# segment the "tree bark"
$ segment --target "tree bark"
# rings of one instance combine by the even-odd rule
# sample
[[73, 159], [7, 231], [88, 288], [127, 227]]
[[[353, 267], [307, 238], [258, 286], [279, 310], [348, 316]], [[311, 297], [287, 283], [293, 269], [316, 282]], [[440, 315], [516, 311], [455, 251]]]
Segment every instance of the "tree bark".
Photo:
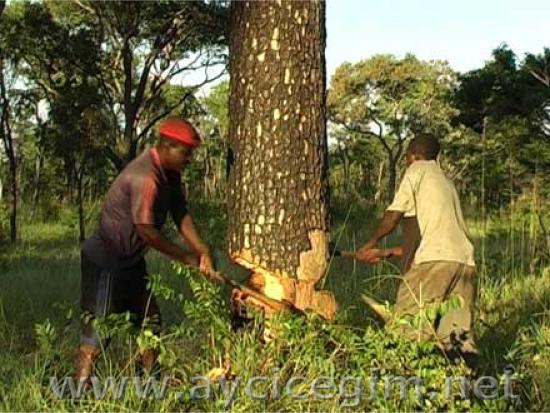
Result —
[[376, 192], [374, 198], [375, 202], [377, 203], [381, 201], [383, 197], [382, 182], [383, 175], [384, 171], [384, 166], [386, 162], [383, 159], [379, 164], [378, 171], [376, 187]]
[[13, 245], [17, 240], [17, 213], [18, 197], [17, 172], [16, 168], [15, 163], [10, 161], [10, 172], [11, 186], [10, 184], [11, 192], [11, 199], [10, 224], [10, 241]]
[[82, 170], [77, 173], [77, 198], [78, 208], [79, 230], [79, 238], [80, 242], [84, 241], [86, 237], [85, 228], [84, 206], [83, 187], [83, 178], [84, 174]]
[[35, 162], [35, 168], [34, 187], [35, 185], [33, 196], [33, 204], [34, 208], [37, 208], [40, 201], [41, 190], [42, 184], [42, 171], [44, 163], [44, 156], [41, 154], [39, 154]]
[[343, 191], [345, 199], [349, 199], [350, 193], [350, 187], [351, 183], [350, 174], [350, 164], [349, 157], [347, 153], [347, 149], [342, 146], [341, 142], [338, 142], [338, 152], [340, 159], [342, 163], [343, 171]]
[[211, 199], [213, 194], [212, 187], [211, 164], [210, 154], [207, 146], [205, 144], [204, 153], [204, 174], [203, 178], [204, 194], [205, 199]]
[[17, 239], [17, 206], [18, 202], [17, 167], [16, 150], [11, 128], [10, 109], [10, 104], [6, 89], [4, 67], [4, 60], [0, 56], [0, 96], [2, 109], [0, 123], [0, 132], [8, 160], [9, 168], [11, 204], [10, 217], [10, 243], [15, 243]]
[[404, 147], [404, 140], [399, 133], [398, 135], [398, 139], [391, 149], [387, 151], [388, 157], [388, 170], [387, 197], [386, 202], [392, 202], [395, 194], [397, 182], [397, 177], [398, 163], [403, 153]]
[[388, 158], [388, 172], [387, 193], [387, 197], [386, 201], [390, 202], [394, 199], [396, 185], [397, 175], [397, 161], [391, 154]]
[[326, 273], [329, 230], [328, 217], [327, 147], [325, 109], [325, 6], [323, 2], [265, 1], [232, 2], [230, 44], [230, 150], [231, 156], [228, 198], [228, 236], [230, 257], [238, 263], [252, 270], [250, 285], [272, 298], [291, 302], [300, 309], [311, 309], [330, 319], [335, 312], [335, 303], [331, 293], [314, 291], [314, 286]]
[[40, 136], [39, 141], [39, 152], [35, 161], [34, 191], [32, 200], [33, 204], [33, 213], [38, 210], [38, 205], [40, 201], [40, 198], [42, 186], [42, 172], [44, 164], [43, 146], [44, 130], [44, 125], [41, 123], [39, 123]]

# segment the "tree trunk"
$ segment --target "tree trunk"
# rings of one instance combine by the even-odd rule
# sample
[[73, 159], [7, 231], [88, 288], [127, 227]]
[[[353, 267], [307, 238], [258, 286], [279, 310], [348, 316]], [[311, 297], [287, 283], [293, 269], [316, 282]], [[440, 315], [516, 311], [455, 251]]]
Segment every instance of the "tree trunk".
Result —
[[338, 142], [338, 153], [340, 158], [342, 162], [343, 170], [343, 190], [345, 199], [349, 199], [350, 195], [350, 165], [349, 158], [347, 154], [347, 149], [343, 148], [340, 142]]
[[382, 179], [384, 170], [384, 166], [386, 162], [382, 160], [379, 164], [377, 179], [377, 183], [376, 187], [377, 189], [374, 198], [376, 203], [380, 202], [382, 199]]
[[212, 189], [211, 164], [210, 154], [205, 144], [204, 163], [204, 174], [203, 179], [204, 191], [204, 195], [205, 199], [210, 199], [213, 193]]
[[229, 175], [228, 216], [229, 253], [234, 261], [252, 270], [250, 285], [273, 298], [290, 302], [300, 309], [311, 309], [328, 318], [333, 316], [335, 303], [331, 293], [314, 291], [314, 286], [324, 275], [327, 267], [328, 215], [327, 148], [325, 110], [325, 6], [323, 2], [266, 1], [232, 2], [230, 44], [230, 144], [233, 157]]
[[397, 160], [393, 156], [389, 156], [388, 161], [388, 171], [387, 196], [386, 201], [390, 202], [394, 199], [396, 185], [397, 175]]
[[33, 213], [38, 209], [38, 205], [40, 200], [41, 189], [42, 183], [42, 172], [44, 161], [44, 155], [40, 152], [35, 162], [34, 190], [33, 195]]
[[68, 195], [68, 201], [71, 205], [72, 204], [74, 199], [74, 188], [73, 169], [74, 165], [69, 165], [65, 162], [65, 182], [66, 192], [63, 196], [64, 200]]
[[137, 146], [135, 140], [135, 131], [134, 126], [136, 110], [134, 105], [132, 93], [134, 69], [133, 66], [133, 52], [131, 48], [129, 36], [124, 40], [124, 44], [122, 53], [123, 57], [124, 77], [124, 111], [125, 115], [123, 152], [121, 155], [123, 167], [125, 167], [136, 155]]
[[10, 106], [6, 88], [4, 70], [4, 60], [0, 56], [0, 95], [2, 111], [0, 121], [0, 133], [5, 150], [9, 165], [11, 203], [10, 220], [10, 239], [11, 243], [15, 243], [17, 239], [17, 205], [18, 201], [17, 196], [17, 157], [15, 145], [11, 129], [10, 110]]
[[371, 165], [364, 165], [363, 162], [359, 162], [359, 166], [361, 171], [361, 183], [362, 193], [360, 194], [364, 195], [366, 189], [370, 191], [370, 190], [374, 188], [374, 185], [372, 181], [372, 171], [374, 167]]
[[77, 178], [77, 198], [78, 208], [79, 230], [79, 238], [80, 242], [84, 241], [86, 237], [85, 230], [85, 224], [84, 209], [83, 202], [84, 204], [83, 189], [83, 178], [84, 174], [82, 170], [76, 172]]
[[222, 186], [221, 175], [222, 167], [221, 160], [219, 157], [216, 163], [216, 172], [214, 175], [215, 179], [214, 180], [214, 185], [213, 185], [216, 196], [216, 199], [220, 199], [223, 197], [221, 196], [222, 192], [221, 188]]
[[18, 189], [17, 182], [17, 173], [16, 166], [15, 162], [10, 161], [11, 195], [11, 199], [10, 224], [10, 241], [13, 245], [17, 240], [17, 208], [18, 200], [17, 193]]

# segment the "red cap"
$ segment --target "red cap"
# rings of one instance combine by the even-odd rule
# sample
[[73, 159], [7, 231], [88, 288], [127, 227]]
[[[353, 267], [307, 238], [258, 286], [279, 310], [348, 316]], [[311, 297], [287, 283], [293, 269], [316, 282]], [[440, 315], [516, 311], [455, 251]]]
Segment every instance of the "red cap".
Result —
[[160, 126], [159, 132], [163, 137], [175, 140], [184, 144], [194, 147], [199, 146], [201, 142], [199, 135], [193, 126], [188, 121], [176, 118], [170, 118], [163, 121]]

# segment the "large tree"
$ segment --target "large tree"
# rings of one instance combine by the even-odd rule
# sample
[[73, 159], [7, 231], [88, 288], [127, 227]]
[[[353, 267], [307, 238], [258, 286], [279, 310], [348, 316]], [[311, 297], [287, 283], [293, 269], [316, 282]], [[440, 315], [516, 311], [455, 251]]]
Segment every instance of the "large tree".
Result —
[[9, 94], [9, 89], [14, 83], [9, 81], [6, 57], [3, 50], [0, 55], [0, 136], [4, 152], [8, 160], [9, 170], [9, 181], [11, 201], [10, 210], [10, 240], [13, 244], [17, 238], [17, 214], [18, 196], [17, 171], [18, 161], [17, 163], [16, 143], [12, 131], [12, 115], [11, 100]]
[[528, 83], [532, 98], [531, 102], [535, 104], [535, 118], [540, 129], [546, 136], [550, 136], [550, 48], [546, 47], [543, 52], [537, 55], [533, 54], [527, 54], [523, 62], [522, 67], [523, 73], [531, 76]]
[[[476, 172], [475, 166], [485, 162], [490, 162], [492, 167], [484, 173], [484, 188], [486, 201], [495, 206], [501, 205], [502, 188], [501, 183], [503, 179], [514, 181], [508, 177], [511, 170], [508, 166], [501, 168], [505, 163], [517, 163], [526, 170], [521, 174], [525, 177], [542, 174], [547, 174], [550, 169], [550, 146], [548, 142], [550, 135], [550, 88], [547, 84], [550, 77], [550, 49], [546, 49], [540, 54], [528, 54], [523, 61], [518, 59], [514, 52], [505, 44], [492, 51], [492, 57], [483, 67], [468, 72], [460, 76], [460, 81], [454, 96], [456, 106], [460, 112], [455, 121], [466, 126], [477, 139], [477, 149], [469, 162], [468, 173]], [[467, 147], [457, 147], [455, 159], [467, 158]], [[513, 187], [517, 186], [520, 192], [527, 182], [517, 181]], [[511, 199], [513, 194], [508, 194], [506, 199]]]
[[[10, 178], [12, 238], [15, 238], [17, 196], [24, 197], [23, 191], [31, 180], [36, 184], [31, 190], [36, 205], [46, 186], [58, 183], [56, 194], [59, 198], [78, 202], [78, 209], [82, 211], [83, 193], [93, 186], [96, 193], [104, 190], [102, 184], [112, 176], [113, 169], [120, 169], [150, 142], [156, 122], [171, 113], [184, 113], [188, 107], [199, 106], [194, 95], [199, 86], [225, 71], [224, 34], [227, 10], [218, 3], [165, 1], [145, 2], [116, 2], [60, 1], [28, 2], [13, 0], [4, 10], [0, 27], [0, 96], [1, 136]], [[18, 129], [27, 119], [20, 115], [22, 96], [19, 89], [38, 98], [31, 103], [42, 110], [43, 117], [31, 120], [32, 128], [24, 128], [25, 137], [18, 133]], [[203, 74], [187, 87], [178, 87], [170, 83], [198, 70]], [[34, 149], [24, 163], [15, 154], [21, 146]], [[44, 182], [46, 168], [51, 172], [55, 168], [60, 173], [48, 175], [56, 182]], [[95, 161], [108, 159], [112, 167], [98, 168]], [[205, 70], [218, 62], [223, 63], [214, 71]], [[29, 174], [31, 164], [36, 165], [34, 174]], [[81, 233], [83, 237], [83, 217], [80, 213]], [[95, 180], [89, 180], [90, 174], [95, 174]], [[19, 189], [17, 179], [21, 180]]]
[[32, 93], [26, 90], [20, 68], [20, 59], [21, 47], [14, 40], [17, 32], [14, 14], [7, 11], [2, 14], [2, 24], [0, 24], [0, 140], [4, 154], [8, 162], [10, 197], [10, 240], [13, 244], [17, 239], [17, 224], [19, 189], [18, 176], [21, 142], [15, 130], [15, 120], [19, 114], [23, 112], [22, 108], [26, 106]]
[[391, 55], [377, 55], [354, 64], [345, 63], [338, 67], [331, 81], [327, 104], [330, 121], [346, 130], [351, 138], [377, 140], [383, 148], [387, 157], [388, 173], [386, 198], [392, 199], [395, 190], [397, 175], [397, 165], [404, 151], [406, 141], [416, 132], [431, 132], [442, 136], [449, 131], [449, 122], [455, 111], [450, 104], [452, 87], [455, 80], [455, 75], [446, 63], [440, 61], [424, 62], [411, 55], [399, 59]]
[[[224, 51], [227, 9], [218, 2], [190, 1], [156, 1], [138, 2], [116, 1], [104, 2], [72, 0], [80, 8], [85, 22], [100, 32], [99, 40], [103, 53], [99, 86], [112, 112], [113, 140], [108, 155], [119, 170], [142, 149], [148, 136], [157, 122], [188, 101], [200, 87], [225, 73], [225, 58]], [[170, 82], [192, 73], [203, 73], [203, 77], [198, 80], [170, 106], [159, 108], [164, 101], [163, 95]], [[55, 2], [62, 8], [66, 7], [66, 1]]]
[[[218, 2], [190, 1], [151, 1], [147, 2], [123, 1], [100, 2], [81, 0], [63, 1], [49, 0], [42, 3], [28, 3], [14, 2], [9, 8], [16, 6], [23, 11], [17, 23], [16, 35], [29, 76], [43, 89], [49, 99], [57, 94], [59, 87], [85, 77], [88, 83], [94, 84], [103, 102], [102, 107], [109, 109], [110, 131], [105, 149], [106, 155], [116, 169], [120, 170], [144, 148], [158, 121], [195, 99], [193, 94], [202, 86], [225, 73], [225, 36], [227, 9]], [[181, 83], [184, 78], [189, 87], [168, 105], [166, 95], [172, 83]]]
[[321, 1], [302, 2], [284, 1], [259, 2], [258, 1], [232, 2], [230, 42], [230, 123], [229, 138], [231, 149], [228, 200], [228, 232], [229, 252], [233, 260], [251, 270], [250, 284], [272, 298], [289, 301], [302, 310], [310, 309], [330, 318], [335, 310], [334, 298], [327, 292], [316, 292], [314, 286], [325, 274], [327, 268], [328, 216], [327, 147], [325, 113], [325, 4]]
[[[15, 227], [17, 199], [19, 195], [17, 179], [25, 177], [15, 169], [25, 170], [31, 162], [35, 164], [33, 202], [38, 204], [43, 183], [44, 156], [62, 159], [65, 173], [60, 176], [65, 178], [63, 192], [71, 197], [73, 188], [76, 187], [79, 201], [79, 211], [83, 212], [82, 199], [82, 182], [88, 161], [82, 162], [80, 149], [91, 145], [81, 142], [82, 117], [94, 106], [101, 107], [101, 99], [95, 79], [99, 74], [99, 52], [95, 47], [94, 36], [88, 28], [80, 26], [70, 28], [56, 22], [47, 8], [42, 4], [18, 2], [12, 2], [4, 14], [2, 27], [0, 31], [3, 55], [3, 70], [0, 88], [3, 98], [3, 129], [2, 134], [12, 177], [12, 227]], [[34, 160], [28, 157], [22, 164], [23, 152], [33, 146]], [[87, 133], [87, 140], [101, 142], [98, 138]], [[84, 228], [82, 213], [80, 220], [81, 236]], [[4, 79], [10, 77], [13, 81], [5, 83]], [[17, 145], [12, 143], [16, 137]]]

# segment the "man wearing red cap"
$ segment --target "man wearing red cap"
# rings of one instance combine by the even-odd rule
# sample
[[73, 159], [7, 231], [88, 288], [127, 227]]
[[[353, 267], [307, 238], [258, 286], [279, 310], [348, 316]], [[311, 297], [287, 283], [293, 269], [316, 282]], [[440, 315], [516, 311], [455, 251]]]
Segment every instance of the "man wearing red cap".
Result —
[[[145, 319], [153, 328], [160, 329], [160, 312], [154, 297], [147, 288], [147, 275], [144, 257], [146, 250], [151, 247], [176, 260], [185, 264], [197, 266], [207, 278], [215, 278], [211, 256], [208, 248], [196, 231], [191, 217], [187, 210], [185, 197], [182, 190], [180, 172], [191, 160], [194, 149], [200, 144], [199, 135], [188, 121], [177, 119], [167, 119], [161, 125], [159, 143], [130, 162], [114, 181], [107, 194], [102, 210], [98, 231], [84, 242], [81, 253], [81, 308], [89, 317], [84, 317], [80, 342], [76, 357], [76, 379], [87, 380], [92, 374], [94, 361], [105, 342], [101, 343], [92, 321], [94, 317], [103, 318], [109, 314], [130, 311], [137, 326], [142, 325]], [[187, 252], [160, 233], [169, 211], [182, 237], [192, 252]], [[151, 369], [157, 357], [153, 349], [141, 353], [141, 360], [145, 369]]]

